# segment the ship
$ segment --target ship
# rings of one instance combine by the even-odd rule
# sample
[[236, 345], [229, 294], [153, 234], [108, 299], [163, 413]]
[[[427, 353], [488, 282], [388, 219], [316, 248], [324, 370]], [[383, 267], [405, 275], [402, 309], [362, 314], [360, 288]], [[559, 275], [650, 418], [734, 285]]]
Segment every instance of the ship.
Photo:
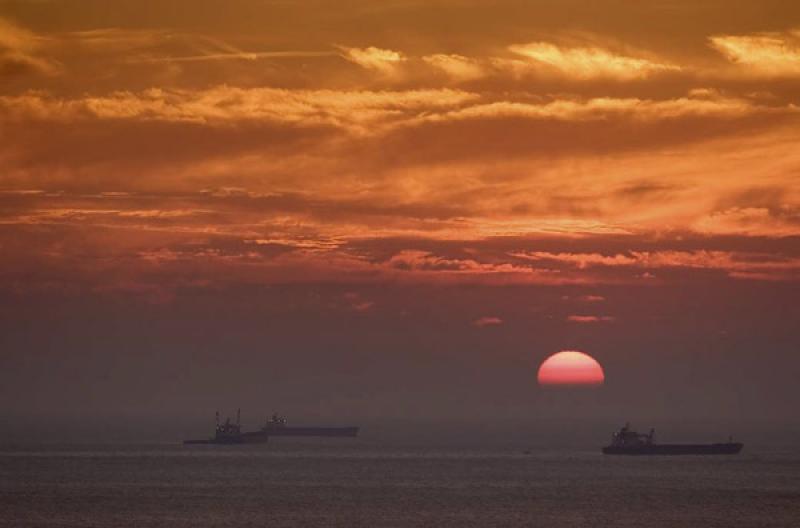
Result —
[[743, 449], [743, 443], [735, 442], [730, 437], [728, 442], [705, 444], [658, 444], [655, 439], [655, 430], [651, 429], [648, 434], [641, 434], [629, 429], [631, 425], [627, 424], [617, 432], [613, 433], [610, 445], [602, 448], [603, 454], [616, 455], [732, 455], [737, 454]]
[[356, 437], [360, 428], [355, 426], [332, 427], [310, 426], [289, 426], [286, 418], [274, 413], [258, 431], [243, 433], [249, 442], [263, 437], [265, 442], [269, 436], [299, 436], [322, 437]]
[[216, 413], [216, 425], [214, 437], [206, 439], [184, 440], [184, 445], [201, 444], [238, 444], [267, 443], [270, 436], [313, 437], [357, 437], [360, 428], [355, 426], [335, 427], [313, 426], [289, 426], [286, 418], [275, 413], [266, 422], [261, 428], [255, 431], [243, 432], [241, 428], [241, 412], [237, 409], [237, 418], [235, 424], [229, 417], [221, 424], [219, 418], [219, 412]]

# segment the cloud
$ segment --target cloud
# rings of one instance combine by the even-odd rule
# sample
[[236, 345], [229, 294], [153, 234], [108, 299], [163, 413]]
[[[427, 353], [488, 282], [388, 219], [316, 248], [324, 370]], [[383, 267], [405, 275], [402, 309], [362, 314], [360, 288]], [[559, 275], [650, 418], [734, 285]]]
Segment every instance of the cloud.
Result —
[[792, 207], [787, 204], [776, 208], [762, 207], [733, 207], [722, 210], [714, 211], [696, 220], [693, 224], [693, 229], [702, 233], [717, 235], [742, 235], [775, 237], [800, 235], [800, 207]]
[[492, 100], [482, 94], [449, 88], [394, 91], [352, 91], [263, 88], [239, 88], [222, 85], [200, 90], [172, 89], [150, 89], [137, 92], [124, 91], [70, 98], [57, 97], [41, 91], [30, 91], [14, 96], [0, 96], [0, 116], [13, 121], [56, 121], [65, 123], [99, 120], [178, 123], [217, 127], [242, 124], [289, 126], [301, 129], [328, 127], [344, 129], [360, 135], [379, 135], [393, 129], [423, 126], [430, 123], [480, 122], [488, 120], [522, 120], [533, 122], [601, 123], [611, 119], [632, 123], [653, 123], [685, 119], [726, 120], [761, 115], [788, 116], [800, 113], [795, 106], [760, 105], [751, 99], [719, 96], [687, 97], [659, 100], [601, 97], [587, 99], [562, 97], [535, 101]]
[[375, 302], [370, 300], [364, 299], [358, 292], [348, 292], [344, 294], [344, 299], [348, 304], [350, 309], [356, 312], [366, 312], [371, 310], [375, 307]]
[[591, 303], [596, 302], [602, 302], [606, 300], [605, 297], [598, 295], [584, 295], [577, 298], [580, 300], [584, 302], [589, 302]]
[[580, 323], [594, 323], [611, 322], [615, 321], [615, 318], [611, 316], [599, 315], [601, 316], [593, 315], [570, 315], [565, 319], [569, 322]]
[[[56, 198], [37, 193], [9, 193], [0, 204], [0, 211], [13, 211], [13, 201], [28, 201], [30, 208], [20, 211], [15, 223], [8, 223], [8, 217], [0, 218], [0, 244], [7, 256], [3, 282], [14, 285], [20, 280], [44, 285], [68, 282], [85, 291], [143, 296], [157, 302], [163, 292], [178, 294], [188, 268], [193, 278], [218, 288], [226, 285], [320, 283], [344, 284], [356, 289], [358, 284], [519, 285], [579, 285], [583, 288], [603, 284], [668, 284], [697, 277], [707, 280], [711, 271], [719, 279], [767, 281], [800, 281], [800, 256], [780, 253], [781, 241], [770, 242], [774, 251], [672, 250], [624, 251], [604, 254], [596, 251], [505, 252], [504, 246], [525, 247], [539, 243], [556, 248], [633, 247], [644, 239], [634, 236], [600, 236], [584, 240], [565, 240], [561, 237], [531, 239], [523, 236], [466, 241], [419, 237], [391, 239], [380, 227], [353, 229], [340, 221], [329, 222], [304, 212], [310, 202], [298, 203], [293, 210], [270, 210], [269, 201], [208, 193], [195, 197], [178, 193], [168, 196], [99, 193], [93, 198], [66, 193]], [[352, 290], [335, 305], [359, 313], [375, 309], [374, 300]], [[596, 321], [578, 320], [573, 322], [608, 322], [606, 315], [587, 312], [572, 315], [600, 318]], [[600, 303], [600, 295], [585, 295], [571, 298], [584, 303]], [[640, 280], [653, 275], [651, 270], [662, 270], [658, 282]], [[47, 209], [51, 200], [65, 202], [57, 209]], [[674, 240], [658, 239], [657, 245], [677, 244]], [[700, 238], [688, 244], [715, 242]], [[764, 240], [757, 240], [753, 247], [763, 247]], [[160, 210], [146, 203], [161, 204]]]
[[487, 263], [479, 262], [473, 259], [463, 259], [442, 257], [426, 251], [407, 249], [392, 255], [385, 264], [390, 269], [425, 273], [434, 272], [442, 272], [452, 275], [471, 275], [478, 274], [482, 275], [493, 274], [505, 275], [510, 274], [537, 274], [536, 270], [526, 267], [517, 266], [509, 263]]
[[503, 320], [501, 318], [494, 316], [485, 316], [477, 319], [472, 322], [472, 325], [480, 328], [488, 326], [495, 326], [503, 324]]
[[224, 53], [214, 53], [202, 55], [182, 56], [170, 56], [135, 59], [131, 62], [192, 62], [234, 60], [254, 61], [262, 59], [299, 58], [320, 57], [333, 56], [337, 53], [324, 51], [288, 51], [254, 52], [240, 51], [242, 52]]
[[[97, 178], [70, 178], [72, 185], [107, 179], [111, 170], [136, 171], [137, 177], [124, 185], [157, 178], [162, 182], [193, 179], [203, 186], [248, 186], [271, 175], [282, 178], [281, 190], [318, 192], [308, 186], [323, 181], [313, 175], [329, 174], [327, 186], [342, 192], [344, 185], [331, 186], [334, 175], [365, 182], [360, 176], [370, 172], [370, 192], [388, 193], [393, 188], [404, 193], [404, 200], [439, 201], [441, 206], [458, 202], [438, 200], [442, 193], [465, 192], [486, 203], [485, 216], [495, 215], [496, 207], [488, 208], [490, 195], [477, 189], [490, 183], [482, 174], [492, 161], [503, 165], [490, 192], [504, 192], [506, 202], [517, 200], [531, 211], [514, 225], [502, 220], [486, 224], [486, 231], [498, 224], [498, 233], [535, 228], [568, 230], [583, 224], [626, 231], [625, 227], [597, 217], [586, 221], [587, 209], [611, 206], [612, 196], [598, 195], [599, 200], [567, 199], [575, 179], [548, 179], [548, 189], [561, 188], [557, 194], [533, 193], [523, 183], [534, 174], [560, 170], [559, 156], [575, 155], [601, 172], [618, 171], [626, 164], [629, 180], [645, 170], [646, 158], [636, 163], [628, 151], [641, 150], [663, 158], [668, 152], [649, 150], [711, 139], [793, 119], [799, 113], [796, 107], [760, 104], [747, 98], [715, 97], [652, 100], [635, 98], [523, 97], [518, 100], [492, 100], [494, 95], [451, 88], [411, 90], [320, 90], [234, 87], [222, 85], [204, 89], [154, 89], [59, 97], [39, 90], [0, 96], [0, 120], [20, 131], [0, 148], [9, 181], [19, 177], [22, 188], [67, 177], [69, 172], [92, 171]], [[733, 153], [755, 152], [748, 144], [767, 140], [761, 133], [715, 157], [712, 164], [707, 150], [686, 151], [675, 164], [661, 165], [649, 186], [634, 185], [620, 176], [618, 202], [627, 201], [619, 211], [633, 211], [633, 198], [642, 199], [642, 190], [659, 192], [662, 206], [683, 198], [681, 186], [664, 187], [664, 178], [682, 178], [677, 165], [697, 173], [700, 160], [716, 166], [728, 159], [729, 171], [737, 175], [756, 160], [734, 163]], [[563, 206], [573, 209], [548, 218], [556, 206], [534, 200], [556, 202], [560, 195]], [[616, 165], [604, 164], [598, 156], [614, 151], [620, 157]], [[464, 176], [457, 187], [444, 183], [457, 172]], [[525, 161], [546, 157], [548, 165], [525, 166]], [[771, 159], [789, 164], [791, 157], [770, 155]], [[302, 181], [288, 176], [299, 171], [307, 175]], [[691, 186], [710, 179], [696, 175]], [[774, 141], [769, 148], [776, 152], [783, 143]], [[41, 142], [42, 133], [58, 141]], [[771, 166], [759, 163], [756, 170], [764, 171]], [[708, 194], [693, 197], [696, 202], [712, 196]]]
[[460, 105], [477, 98], [476, 94], [450, 89], [411, 90], [398, 92], [378, 91], [291, 90], [272, 88], [236, 88], [223, 85], [203, 90], [151, 89], [140, 92], [116, 92], [103, 96], [89, 96], [70, 99], [58, 98], [39, 92], [30, 92], [17, 96], [0, 96], [0, 113], [8, 118], [65, 121], [78, 121], [92, 119], [154, 121], [218, 125], [239, 122], [271, 122], [302, 126], [323, 125], [355, 129], [362, 126], [390, 122], [422, 112]]
[[[663, 251], [632, 251], [610, 255], [595, 253], [516, 252], [511, 255], [526, 260], [560, 262], [582, 269], [586, 269], [597, 266], [604, 267], [629, 267], [649, 269], [678, 268], [717, 270], [725, 271], [732, 278], [755, 278], [761, 274], [768, 273], [783, 279], [789, 277], [800, 278], [800, 257], [780, 256], [763, 253], [703, 250], [687, 251], [661, 250]], [[654, 277], [648, 273], [647, 278]]]
[[760, 112], [798, 112], [794, 107], [779, 108], [758, 106], [748, 99], [734, 98], [701, 99], [686, 97], [662, 100], [650, 100], [635, 98], [622, 98], [600, 97], [587, 99], [559, 99], [545, 102], [535, 103], [504, 101], [470, 105], [427, 116], [421, 119], [432, 121], [483, 119], [522, 118], [535, 120], [586, 121], [599, 121], [611, 118], [626, 118], [636, 122], [667, 120], [696, 117], [737, 118]]
[[[16, 119], [0, 119], [15, 130], [0, 147], [7, 189], [84, 192], [142, 191], [166, 193], [164, 197], [130, 208], [137, 211], [217, 209], [223, 202], [176, 204], [172, 193], [205, 189], [228, 198], [223, 216], [206, 215], [204, 224], [183, 228], [227, 230], [237, 221], [252, 239], [288, 241], [305, 244], [359, 237], [415, 236], [425, 239], [477, 240], [500, 236], [592, 237], [601, 235], [692, 232], [710, 235], [787, 236], [798, 232], [798, 198], [791, 183], [798, 166], [797, 127], [688, 145], [671, 143], [671, 133], [692, 137], [705, 121], [682, 122], [677, 118], [641, 122], [632, 110], [610, 114], [606, 106], [576, 100], [606, 118], [477, 118], [424, 121], [419, 114], [446, 114], [480, 105], [481, 96], [463, 90], [399, 91], [345, 91], [233, 89], [218, 87], [206, 90], [169, 90], [63, 98], [28, 91], [28, 99], [43, 106], [32, 110], [9, 101], [2, 112], [22, 112]], [[24, 216], [54, 223], [53, 211], [86, 211], [87, 204], [48, 201]], [[786, 190], [767, 201], [749, 192], [756, 181]], [[122, 223], [119, 215], [94, 215], [97, 223]], [[57, 220], [89, 222], [90, 214], [81, 214]], [[718, 120], [726, 134], [736, 128], [726, 117]], [[266, 233], [252, 226], [269, 222], [277, 228]], [[99, 210], [117, 210], [117, 204], [93, 204]], [[649, 125], [672, 124], [664, 132]], [[772, 109], [755, 109], [770, 118]], [[614, 257], [617, 252], [603, 252], [602, 257]], [[41, 111], [42, 123], [31, 117]], [[313, 231], [305, 235], [295, 225]]]
[[468, 81], [478, 79], [488, 74], [478, 61], [461, 55], [453, 54], [435, 54], [422, 57], [422, 60], [429, 65], [443, 72], [456, 81]]
[[[16, 165], [12, 154], [5, 157], [7, 187], [49, 193], [66, 189], [78, 193], [98, 193], [106, 190], [153, 193], [153, 200], [130, 205], [131, 210], [220, 210], [219, 215], [194, 215], [204, 223], [182, 228], [230, 230], [235, 222], [254, 239], [287, 241], [302, 244], [366, 237], [418, 237], [429, 240], [477, 240], [502, 236], [594, 237], [615, 234], [636, 238], [649, 233], [667, 237], [694, 232], [709, 235], [790, 236], [799, 198], [792, 192], [793, 167], [797, 167], [796, 141], [761, 135], [745, 141], [726, 141], [713, 148], [672, 148], [662, 152], [616, 153], [610, 159], [577, 154], [562, 161], [552, 152], [545, 165], [536, 158], [469, 163], [452, 143], [464, 136], [462, 128], [437, 134], [455, 160], [415, 160], [419, 165], [398, 165], [428, 146], [426, 140], [397, 147], [381, 138], [342, 146], [342, 134], [331, 147], [324, 142], [283, 144], [293, 131], [280, 128], [273, 134], [259, 128], [214, 125], [183, 128], [88, 122], [59, 126], [49, 123], [21, 126], [3, 147], [5, 151], [30, 136], [30, 156]], [[45, 211], [117, 210], [119, 203], [74, 203], [77, 194], [68, 193], [63, 200], [42, 196], [24, 216], [53, 223], [55, 217]], [[765, 203], [753, 193], [741, 194], [756, 182], [770, 182], [787, 191]], [[669, 182], [670, 191], [652, 194], [642, 201], [641, 189], [657, 189], [660, 182]], [[257, 155], [240, 156], [237, 151], [214, 150], [235, 143], [237, 148], [258, 150]], [[119, 215], [93, 215], [98, 223], [121, 222]], [[43, 152], [42, 134], [60, 139]], [[399, 158], [383, 165], [368, 163], [373, 152], [382, 162], [395, 155]], [[207, 187], [209, 200], [184, 193]], [[57, 220], [89, 222], [89, 213]], [[276, 227], [266, 233], [252, 227], [268, 223]], [[70, 136], [85, 127], [98, 134]], [[628, 255], [605, 249], [601, 256]], [[288, 163], [295, 156], [302, 156], [303, 164]], [[762, 150], [753, 148], [752, 141], [769, 146]], [[506, 140], [492, 142], [492, 148], [501, 148]], [[779, 139], [786, 142], [786, 148], [775, 148]], [[27, 179], [17, 176], [24, 170], [31, 171]], [[699, 219], [714, 218], [713, 226]]]
[[712, 47], [719, 51], [731, 62], [741, 67], [744, 74], [762, 77], [800, 77], [800, 31], [781, 33], [770, 33], [747, 35], [723, 35], [713, 36], [709, 38]]
[[0, 78], [28, 74], [54, 75], [60, 71], [57, 63], [37, 54], [44, 39], [25, 29], [19, 27], [5, 20], [0, 17]]
[[111, 27], [113, 28], [100, 28], [62, 33], [50, 36], [54, 45], [59, 45], [69, 44], [76, 45], [83, 49], [103, 53], [111, 52], [116, 53], [146, 48], [154, 48], [167, 41], [179, 39], [183, 36], [175, 32], [159, 29], [130, 29]]
[[349, 47], [340, 47], [344, 58], [366, 69], [374, 71], [387, 76], [393, 76], [398, 74], [400, 65], [408, 59], [401, 52], [374, 47], [361, 48]]
[[218, 61], [253, 61], [263, 59], [280, 59], [326, 57], [334, 57], [340, 54], [333, 50], [307, 50], [249, 51], [233, 45], [226, 41], [207, 34], [186, 33], [163, 29], [150, 28], [146, 29], [99, 28], [89, 30], [69, 32], [51, 35], [50, 40], [53, 46], [73, 46], [82, 52], [87, 52], [103, 54], [110, 53], [123, 54], [123, 61], [128, 64], [147, 63], [168, 63]]
[[[527, 59], [523, 64], [518, 61], [509, 62], [510, 69], [523, 70], [527, 67], [543, 73], [553, 72], [575, 80], [608, 79], [622, 81], [640, 80], [659, 73], [680, 71], [680, 67], [674, 64], [623, 55], [598, 47], [564, 47], [548, 42], [532, 42], [525, 44], [517, 44], [509, 47], [510, 51]], [[504, 62], [495, 60], [495, 64], [502, 67]]]
[[[121, 63], [120, 71], [95, 83], [79, 77], [36, 80], [36, 91], [13, 87], [0, 96], [0, 122], [13, 131], [0, 146], [4, 188], [37, 191], [29, 202], [7, 199], [0, 214], [2, 225], [84, 230], [89, 238], [139, 230], [140, 237], [229, 237], [239, 243], [234, 252], [184, 251], [170, 243], [145, 243], [136, 253], [166, 264], [204, 260], [251, 269], [262, 267], [280, 277], [308, 268], [310, 276], [332, 278], [337, 270], [360, 278], [487, 283], [554, 284], [626, 281], [656, 269], [660, 280], [711, 270], [734, 278], [791, 277], [796, 273], [784, 256], [728, 251], [729, 255], [665, 255], [644, 240], [705, 235], [690, 251], [725, 237], [790, 237], [800, 234], [800, 195], [792, 190], [800, 159], [796, 153], [798, 109], [775, 83], [762, 86], [776, 95], [768, 99], [720, 78], [696, 79], [688, 61], [680, 77], [657, 75], [676, 71], [678, 61], [613, 46], [572, 47], [540, 42], [505, 55], [532, 77], [512, 79], [493, 60], [499, 41], [475, 43], [447, 54], [419, 42], [416, 54], [377, 48], [338, 48], [345, 60], [249, 65], [279, 49], [324, 49], [330, 36], [278, 45], [256, 36], [237, 36], [234, 45], [197, 36], [176, 38], [169, 33], [99, 30], [72, 35], [26, 36], [12, 45], [37, 58], [43, 50], [62, 60], [89, 63], [108, 45], [102, 68]], [[524, 259], [504, 253], [462, 253], [441, 249], [449, 240], [478, 245], [501, 237], [521, 243], [510, 251], [535, 253], [540, 240], [610, 239], [617, 236], [630, 241], [617, 246], [575, 250], [547, 245], [540, 252], [571, 257]], [[195, 74], [161, 83], [152, 72], [164, 69], [134, 62], [191, 62], [176, 69]], [[385, 254], [362, 254], [348, 249], [354, 240], [386, 241]], [[768, 200], [742, 194], [756, 182], [786, 191]], [[130, 192], [126, 202], [90, 203], [89, 194]], [[386, 91], [380, 77], [360, 70], [403, 77]], [[52, 42], [75, 41], [59, 52]], [[621, 85], [614, 82], [640, 79], [651, 81]], [[46, 195], [64, 191], [63, 201]], [[305, 56], [288, 50], [276, 56]], [[136, 192], [151, 192], [151, 202]], [[191, 193], [207, 188], [203, 198]], [[213, 77], [216, 69], [229, 77]]]
[[595, 265], [610, 266], [621, 266], [634, 265], [640, 263], [637, 259], [631, 256], [623, 254], [609, 255], [605, 255], [597, 253], [562, 253], [540, 252], [513, 252], [510, 256], [531, 260], [550, 260], [568, 263], [582, 269]]
[[743, 271], [733, 271], [728, 274], [728, 276], [735, 279], [759, 281], [775, 282], [794, 281], [798, 280], [798, 274], [789, 272], [765, 272]]

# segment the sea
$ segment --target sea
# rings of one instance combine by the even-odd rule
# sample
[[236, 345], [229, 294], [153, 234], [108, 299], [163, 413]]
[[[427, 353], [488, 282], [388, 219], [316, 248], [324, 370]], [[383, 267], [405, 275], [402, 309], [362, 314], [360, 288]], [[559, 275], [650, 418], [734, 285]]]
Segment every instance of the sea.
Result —
[[602, 456], [598, 448], [533, 449], [499, 448], [461, 448], [383, 445], [337, 440], [318, 444], [275, 443], [239, 446], [127, 445], [15, 446], [0, 449], [0, 527], [193, 527], [649, 527], [721, 527], [800, 527], [800, 448], [746, 447], [740, 455], [655, 457]]

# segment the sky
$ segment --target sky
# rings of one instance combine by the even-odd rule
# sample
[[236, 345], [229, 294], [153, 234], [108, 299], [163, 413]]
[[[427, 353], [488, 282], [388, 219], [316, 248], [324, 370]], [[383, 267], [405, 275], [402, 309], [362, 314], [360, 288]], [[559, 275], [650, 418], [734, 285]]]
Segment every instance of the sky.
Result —
[[[798, 429], [800, 349], [800, 7], [786, 1], [479, 1], [105, 0], [0, 0], [0, 411], [25, 422], [24, 431], [115, 429], [111, 424], [155, 424], [162, 437], [206, 429], [215, 408], [232, 414], [239, 405], [252, 424], [277, 409], [296, 422], [451, 425], [492, 437], [491, 431], [586, 428], [599, 438], [624, 421], [702, 434]], [[561, 390], [537, 386], [536, 371], [543, 359], [560, 350], [582, 350], [598, 360], [606, 373], [602, 388]]]

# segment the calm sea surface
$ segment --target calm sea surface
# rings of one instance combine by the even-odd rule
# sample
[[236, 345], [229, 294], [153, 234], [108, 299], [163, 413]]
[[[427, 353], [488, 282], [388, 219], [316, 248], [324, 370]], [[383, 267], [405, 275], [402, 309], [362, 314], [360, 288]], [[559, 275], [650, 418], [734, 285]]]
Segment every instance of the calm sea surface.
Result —
[[65, 447], [9, 448], [0, 451], [0, 527], [58, 526], [127, 527], [285, 526], [402, 527], [419, 526], [488, 527], [538, 526], [569, 527], [800, 527], [800, 451], [748, 448], [738, 457], [607, 457], [594, 450], [534, 451], [530, 454], [509, 450], [457, 450], [367, 446], [337, 442], [328, 445], [194, 446]]

